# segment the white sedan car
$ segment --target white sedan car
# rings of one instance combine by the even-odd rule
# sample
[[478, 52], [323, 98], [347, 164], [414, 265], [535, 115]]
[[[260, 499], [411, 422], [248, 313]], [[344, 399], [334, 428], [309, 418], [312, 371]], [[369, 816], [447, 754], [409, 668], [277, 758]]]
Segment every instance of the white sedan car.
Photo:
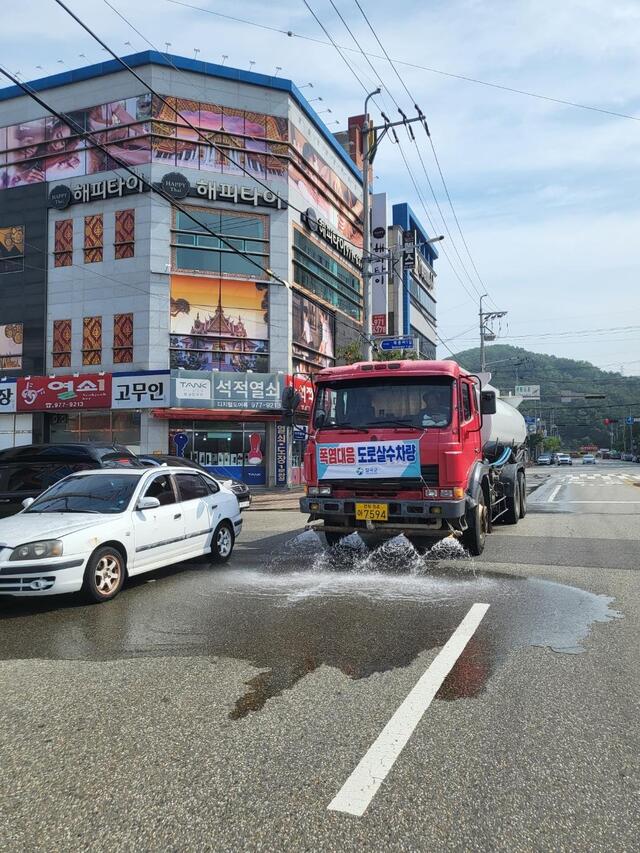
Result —
[[35, 500], [26, 499], [24, 511], [0, 521], [0, 592], [15, 595], [45, 595], [83, 591], [89, 600], [99, 603], [111, 599], [120, 591], [125, 578], [202, 555], [209, 555], [215, 562], [225, 562], [231, 555], [235, 540], [242, 527], [242, 519], [236, 496], [207, 475], [188, 468], [156, 469], [108, 469], [79, 472], [57, 482]]

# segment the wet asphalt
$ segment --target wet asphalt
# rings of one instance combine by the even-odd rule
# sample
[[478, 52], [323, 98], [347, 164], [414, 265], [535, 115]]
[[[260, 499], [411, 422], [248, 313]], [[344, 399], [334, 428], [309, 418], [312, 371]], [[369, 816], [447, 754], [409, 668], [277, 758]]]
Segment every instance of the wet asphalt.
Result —
[[[638, 843], [640, 792], [638, 714], [640, 708], [638, 538], [640, 465], [605, 463], [531, 471], [530, 513], [515, 527], [498, 526], [482, 557], [473, 561], [446, 547], [426, 558], [399, 540], [371, 553], [349, 545], [328, 552], [314, 533], [301, 533], [304, 519], [295, 512], [250, 512], [233, 561], [223, 570], [197, 560], [132, 581], [113, 603], [89, 608], [72, 599], [0, 600], [0, 823], [4, 828], [1, 849], [413, 850], [634, 850]], [[327, 805], [474, 602], [488, 602], [489, 610], [363, 817], [327, 812]]]

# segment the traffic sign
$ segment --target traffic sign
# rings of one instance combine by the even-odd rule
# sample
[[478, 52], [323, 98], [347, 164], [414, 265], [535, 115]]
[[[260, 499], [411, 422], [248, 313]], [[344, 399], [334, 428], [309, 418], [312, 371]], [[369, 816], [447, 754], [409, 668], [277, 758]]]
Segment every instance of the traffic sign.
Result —
[[411, 349], [415, 349], [415, 340], [411, 337], [407, 336], [405, 337], [401, 337], [385, 339], [380, 342], [380, 348], [385, 351]]
[[640, 423], [640, 417], [637, 417], [629, 416], [627, 417], [626, 417], [625, 421], [627, 425], [632, 425], [635, 423]]

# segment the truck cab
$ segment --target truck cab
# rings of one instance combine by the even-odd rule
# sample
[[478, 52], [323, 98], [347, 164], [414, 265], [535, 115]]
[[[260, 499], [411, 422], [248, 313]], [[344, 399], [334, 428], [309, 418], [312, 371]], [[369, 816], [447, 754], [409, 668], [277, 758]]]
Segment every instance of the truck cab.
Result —
[[[495, 413], [494, 392], [482, 392], [479, 380], [452, 361], [396, 361], [388, 362], [366, 362], [320, 371], [315, 378], [315, 393], [310, 435], [303, 466], [308, 493], [301, 500], [301, 510], [309, 515], [309, 525], [324, 532], [329, 545], [355, 531], [366, 537], [384, 538], [402, 533], [419, 545], [426, 539], [457, 535], [473, 554], [481, 552], [494, 515], [492, 504], [502, 502], [502, 510], [507, 510], [506, 496], [491, 486], [495, 476], [490, 467], [506, 455], [501, 445], [488, 450], [494, 459], [487, 459], [483, 441], [483, 415]], [[522, 498], [518, 493], [517, 514], [520, 518]]]

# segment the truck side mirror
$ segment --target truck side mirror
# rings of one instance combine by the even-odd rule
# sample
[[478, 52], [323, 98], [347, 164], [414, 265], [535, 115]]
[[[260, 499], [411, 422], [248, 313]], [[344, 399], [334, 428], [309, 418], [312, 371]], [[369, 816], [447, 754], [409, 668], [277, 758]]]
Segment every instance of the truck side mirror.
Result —
[[288, 386], [283, 389], [281, 400], [281, 405], [284, 412], [288, 414], [292, 414], [296, 411], [300, 404], [302, 399], [300, 393], [291, 386]]
[[481, 393], [481, 415], [492, 415], [496, 413], [497, 407], [495, 390], [483, 390]]

